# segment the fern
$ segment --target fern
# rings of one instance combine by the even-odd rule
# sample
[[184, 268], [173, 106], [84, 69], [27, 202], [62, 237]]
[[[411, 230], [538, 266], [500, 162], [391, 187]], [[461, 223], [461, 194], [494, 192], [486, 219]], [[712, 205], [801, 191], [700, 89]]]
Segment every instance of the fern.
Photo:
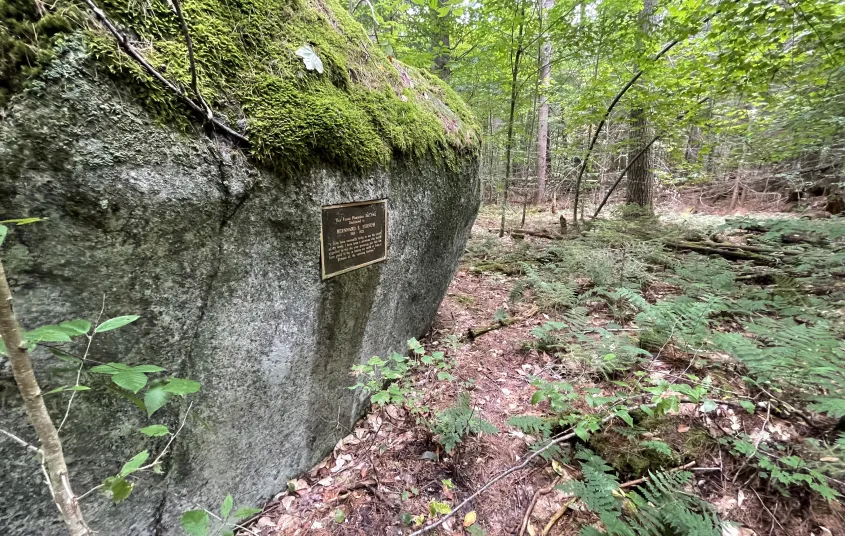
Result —
[[548, 439], [551, 435], [552, 427], [552, 421], [546, 418], [530, 415], [520, 415], [511, 417], [507, 420], [507, 424], [515, 427], [524, 433], [539, 438], [544, 441]]
[[443, 445], [447, 452], [452, 452], [467, 436], [475, 434], [498, 434], [500, 430], [487, 421], [475, 416], [475, 409], [471, 404], [469, 392], [461, 391], [455, 404], [437, 413], [433, 422], [430, 426], [431, 432], [436, 435], [439, 443]]
[[576, 456], [581, 462], [583, 481], [570, 482], [560, 488], [580, 498], [590, 510], [596, 513], [604, 526], [604, 533], [593, 527], [584, 527], [579, 534], [583, 536], [597, 535], [618, 536], [718, 536], [722, 533], [721, 522], [712, 506], [696, 496], [686, 493], [683, 489], [688, 483], [692, 475], [687, 472], [666, 472], [650, 473], [649, 480], [638, 488], [627, 493], [620, 490], [618, 480], [611, 467], [600, 457], [585, 449], [578, 452]]

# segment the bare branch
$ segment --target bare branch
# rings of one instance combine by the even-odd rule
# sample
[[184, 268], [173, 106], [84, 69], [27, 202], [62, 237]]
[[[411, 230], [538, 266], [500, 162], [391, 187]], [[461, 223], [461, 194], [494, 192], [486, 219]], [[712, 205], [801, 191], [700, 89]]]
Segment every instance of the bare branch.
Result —
[[175, 12], [180, 22], [181, 29], [186, 43], [190, 70], [191, 74], [191, 88], [205, 110], [208, 120], [213, 120], [213, 112], [201, 95], [198, 85], [198, 79], [192, 41], [187, 24], [182, 12], [179, 0], [171, 0]]
[[34, 446], [28, 443], [24, 440], [17, 436], [3, 429], [0, 429], [0, 433], [5, 435], [23, 447], [35, 453], [40, 454], [41, 450]]
[[[77, 370], [75, 385], [77, 387], [80, 385], [81, 373], [90, 350], [94, 334], [93, 332], [89, 335], [85, 334], [88, 339], [88, 343]], [[60, 433], [67, 420], [77, 391], [73, 389], [63, 418], [58, 428], [58, 432]], [[95, 326], [99, 324], [101, 318], [105, 307], [105, 295], [103, 295], [102, 306], [95, 323]]]
[[12, 309], [12, 296], [2, 263], [0, 261], [0, 336], [4, 341], [14, 378], [21, 396], [28, 420], [35, 430], [40, 443], [45, 476], [51, 493], [72, 536], [90, 536], [91, 532], [87, 525], [71, 488], [61, 442], [56, 428], [45, 406], [41, 390], [34, 372], [26, 343], [22, 339], [17, 320]]
[[153, 67], [134, 47], [125, 36], [99, 7], [91, 0], [83, 0], [96, 17], [114, 37], [122, 49], [151, 75], [166, 87], [165, 88], [176, 96], [185, 104], [198, 114], [214, 128], [224, 133], [244, 145], [249, 145], [249, 140], [229, 127], [220, 120], [214, 117], [208, 117], [205, 109], [190, 98], [178, 87], [168, 80]]

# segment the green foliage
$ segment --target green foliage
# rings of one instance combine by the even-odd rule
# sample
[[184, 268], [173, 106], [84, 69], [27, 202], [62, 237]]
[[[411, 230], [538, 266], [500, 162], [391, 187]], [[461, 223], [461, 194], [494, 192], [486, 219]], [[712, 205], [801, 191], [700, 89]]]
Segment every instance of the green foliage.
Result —
[[683, 490], [692, 477], [691, 473], [681, 471], [650, 473], [648, 480], [637, 489], [627, 492], [620, 489], [618, 480], [611, 467], [600, 457], [583, 448], [575, 455], [581, 462], [583, 481], [572, 481], [563, 486], [564, 491], [572, 493], [600, 518], [605, 530], [599, 531], [591, 526], [581, 530], [582, 535], [600, 534], [626, 536], [636, 535], [673, 536], [718, 536], [722, 534], [721, 522], [712, 506], [693, 495], [687, 493]]
[[498, 434], [500, 430], [475, 414], [475, 408], [471, 403], [470, 394], [465, 391], [460, 392], [454, 405], [450, 406], [444, 410], [438, 412], [429, 424], [429, 429], [441, 445], [445, 448], [446, 452], [450, 453], [470, 435], [481, 434]]
[[395, 404], [403, 406], [414, 414], [419, 415], [428, 411], [427, 407], [422, 404], [422, 394], [414, 385], [411, 375], [416, 372], [435, 373], [438, 380], [451, 382], [455, 379], [450, 372], [455, 364], [442, 352], [426, 353], [424, 347], [413, 337], [407, 342], [411, 357], [409, 358], [395, 352], [387, 361], [373, 355], [365, 364], [352, 366], [352, 374], [360, 380], [349, 389], [362, 390], [370, 395], [371, 402], [378, 405]]
[[791, 486], [800, 486], [805, 485], [826, 499], [833, 500], [841, 496], [838, 492], [831, 488], [824, 473], [812, 467], [800, 456], [795, 453], [788, 453], [785, 446], [764, 441], [753, 443], [748, 436], [744, 435], [738, 438], [730, 438], [731, 451], [735, 456], [747, 458], [753, 461], [753, 466], [757, 468], [759, 477], [769, 480], [775, 488], [780, 490], [784, 495], [789, 495], [788, 490]]

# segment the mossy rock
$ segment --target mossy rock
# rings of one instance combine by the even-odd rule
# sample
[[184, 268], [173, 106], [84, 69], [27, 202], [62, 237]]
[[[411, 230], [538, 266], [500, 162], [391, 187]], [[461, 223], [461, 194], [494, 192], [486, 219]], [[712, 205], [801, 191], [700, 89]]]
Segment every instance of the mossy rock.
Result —
[[[448, 86], [431, 74], [399, 63], [382, 52], [336, 0], [183, 0], [182, 9], [193, 41], [199, 93], [223, 121], [250, 140], [249, 152], [261, 165], [292, 175], [317, 164], [359, 174], [388, 165], [396, 158], [432, 158], [454, 170], [463, 156], [476, 154], [480, 141], [479, 130], [467, 107]], [[35, 81], [71, 33], [82, 32], [93, 67], [110, 73], [118, 83], [135, 95], [158, 120], [188, 132], [198, 120], [194, 113], [119, 48], [114, 37], [93, 23], [89, 12], [66, 0], [60, 0], [45, 13], [39, 13], [34, 3], [24, 0], [2, 0], [0, 7], [0, 107]], [[191, 73], [187, 50], [178, 19], [167, 0], [149, 0], [142, 9], [131, 2], [103, 0], [99, 6], [122, 28], [153, 67], [190, 96]], [[302, 45], [309, 45], [323, 61], [323, 73], [308, 69], [296, 52]]]

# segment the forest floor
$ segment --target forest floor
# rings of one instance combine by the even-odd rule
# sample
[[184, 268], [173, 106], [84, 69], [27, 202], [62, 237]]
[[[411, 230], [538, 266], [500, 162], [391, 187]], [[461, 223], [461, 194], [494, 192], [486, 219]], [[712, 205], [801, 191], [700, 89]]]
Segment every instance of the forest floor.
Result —
[[[465, 256], [418, 355], [435, 355], [435, 366], [411, 368], [403, 388], [410, 401], [377, 403], [323, 462], [290, 483], [251, 524], [252, 532], [263, 536], [302, 535], [406, 535], [435, 522], [500, 473], [523, 462], [531, 452], [557, 438], [566, 439], [494, 485], [436, 528], [430, 534], [575, 535], [585, 527], [612, 530], [603, 508], [610, 508], [612, 516], [636, 518], [638, 488], [652, 508], [658, 501], [643, 484], [657, 473], [678, 477], [673, 495], [704, 499], [683, 506], [706, 524], [705, 509], [734, 524], [715, 531], [726, 536], [845, 534], [845, 510], [834, 496], [843, 489], [844, 441], [831, 432], [837, 411], [809, 411], [805, 398], [831, 393], [831, 385], [815, 386], [816, 377], [787, 382], [766, 376], [766, 360], [789, 359], [789, 352], [764, 353], [792, 343], [807, 346], [806, 339], [775, 340], [764, 331], [821, 328], [833, 339], [819, 344], [838, 360], [844, 357], [837, 317], [842, 318], [841, 274], [834, 268], [843, 248], [816, 242], [799, 223], [767, 238], [798, 244], [778, 246], [756, 240], [762, 231], [746, 218], [741, 226], [715, 231], [725, 217], [674, 213], [644, 225], [613, 220], [561, 239], [557, 214], [531, 211], [524, 227], [547, 238], [513, 232], [500, 239], [495, 232], [498, 216], [491, 208], [479, 214]], [[612, 504], [599, 508], [578, 483], [597, 468], [595, 454], [611, 479], [605, 495]], [[445, 440], [443, 421], [458, 416], [462, 392], [470, 396], [455, 446]], [[742, 346], [711, 343], [722, 335], [746, 337], [757, 332], [740, 359], [725, 349]], [[794, 263], [795, 251], [804, 251], [812, 266], [781, 272], [781, 263]], [[839, 221], [823, 220], [836, 245]], [[687, 526], [663, 534], [710, 534]], [[795, 358], [815, 371], [817, 354]], [[717, 250], [692, 253], [682, 245]], [[479, 418], [494, 426], [496, 430], [475, 426]], [[681, 515], [657, 509], [657, 518]]]

